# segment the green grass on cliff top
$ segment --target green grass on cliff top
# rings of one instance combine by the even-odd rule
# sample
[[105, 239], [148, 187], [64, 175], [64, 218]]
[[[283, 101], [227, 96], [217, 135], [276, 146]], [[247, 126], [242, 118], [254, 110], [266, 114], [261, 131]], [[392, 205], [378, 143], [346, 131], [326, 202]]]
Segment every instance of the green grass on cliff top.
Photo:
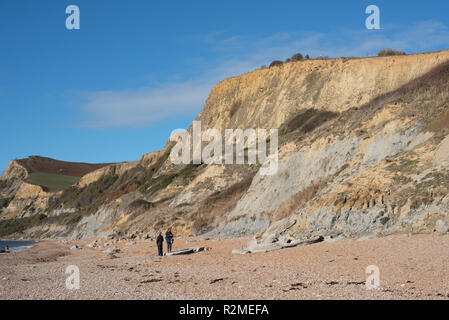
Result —
[[72, 176], [56, 174], [36, 172], [33, 172], [29, 177], [26, 182], [32, 184], [44, 187], [45, 188], [52, 192], [57, 192], [65, 189], [69, 187], [78, 182], [81, 178]]

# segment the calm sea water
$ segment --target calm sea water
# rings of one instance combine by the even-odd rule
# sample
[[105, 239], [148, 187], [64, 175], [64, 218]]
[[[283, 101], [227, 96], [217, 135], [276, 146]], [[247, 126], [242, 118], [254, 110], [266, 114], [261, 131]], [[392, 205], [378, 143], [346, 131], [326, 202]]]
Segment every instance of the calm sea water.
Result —
[[6, 245], [8, 245], [11, 252], [16, 252], [22, 250], [27, 249], [31, 247], [38, 242], [36, 241], [0, 241], [0, 249], [4, 249], [2, 248]]

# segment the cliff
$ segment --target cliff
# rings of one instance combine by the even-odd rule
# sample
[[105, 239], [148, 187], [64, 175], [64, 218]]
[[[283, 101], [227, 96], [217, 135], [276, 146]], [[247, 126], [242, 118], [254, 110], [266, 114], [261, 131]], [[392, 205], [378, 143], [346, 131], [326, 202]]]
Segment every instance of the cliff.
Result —
[[90, 237], [116, 234], [151, 233], [171, 225], [177, 234], [211, 234], [225, 236], [255, 235], [254, 246], [276, 243], [281, 245], [318, 236], [333, 238], [387, 235], [393, 233], [414, 233], [447, 232], [449, 228], [449, 108], [449, 50], [415, 55], [357, 59], [351, 58], [298, 61], [224, 80], [213, 88], [198, 118], [204, 128], [279, 129], [279, 168], [275, 175], [261, 176], [259, 165], [173, 165], [169, 158], [171, 142], [161, 151], [145, 155], [137, 162], [106, 165], [82, 175], [78, 180], [57, 190], [36, 190], [20, 183], [30, 183], [29, 172], [13, 160], [2, 177], [0, 187], [3, 203], [0, 220], [8, 221], [40, 215], [41, 219], [24, 225], [20, 232], [2, 235], [29, 237]]

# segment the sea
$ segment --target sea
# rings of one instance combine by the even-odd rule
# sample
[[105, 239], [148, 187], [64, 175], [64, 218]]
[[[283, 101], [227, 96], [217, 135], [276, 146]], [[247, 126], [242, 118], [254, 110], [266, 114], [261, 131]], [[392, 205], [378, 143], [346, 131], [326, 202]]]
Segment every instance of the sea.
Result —
[[8, 245], [11, 252], [16, 252], [30, 248], [35, 244], [39, 242], [37, 241], [0, 241], [0, 250], [2, 250], [6, 244], [7, 245]]

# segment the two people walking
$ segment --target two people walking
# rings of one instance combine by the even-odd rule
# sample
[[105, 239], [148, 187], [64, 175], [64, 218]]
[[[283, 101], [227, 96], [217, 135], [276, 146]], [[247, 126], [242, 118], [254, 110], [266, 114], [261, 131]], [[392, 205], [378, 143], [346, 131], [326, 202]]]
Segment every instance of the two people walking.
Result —
[[0, 253], [10, 253], [10, 250], [8, 245], [6, 245], [3, 247], [4, 248], [0, 250]]
[[[174, 237], [170, 227], [165, 234], [165, 238], [167, 245], [167, 251], [170, 252], [172, 251], [172, 246], [174, 241]], [[162, 232], [159, 232], [156, 242], [158, 249], [158, 254], [159, 256], [163, 256], [163, 245], [164, 239], [162, 235]]]

